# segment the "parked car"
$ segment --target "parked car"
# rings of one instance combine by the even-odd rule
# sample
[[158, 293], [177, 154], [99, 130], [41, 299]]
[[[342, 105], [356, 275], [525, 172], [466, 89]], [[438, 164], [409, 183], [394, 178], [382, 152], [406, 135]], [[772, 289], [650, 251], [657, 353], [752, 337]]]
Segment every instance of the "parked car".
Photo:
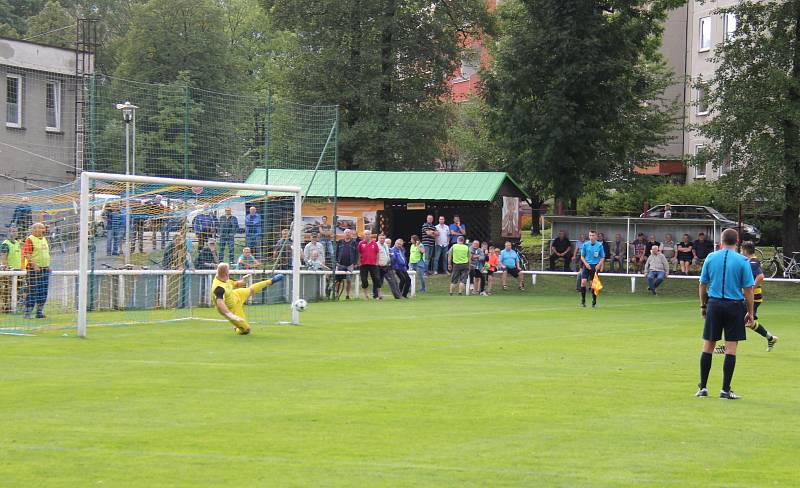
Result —
[[[699, 205], [671, 205], [672, 218], [701, 219], [716, 220], [720, 229], [724, 229], [731, 228], [738, 229], [738, 223], [726, 217], [722, 213], [711, 207]], [[742, 239], [758, 242], [761, 236], [760, 232], [755, 226], [742, 222]], [[651, 208], [639, 216], [643, 218], [663, 218], [665, 209], [665, 205], [658, 205]]]

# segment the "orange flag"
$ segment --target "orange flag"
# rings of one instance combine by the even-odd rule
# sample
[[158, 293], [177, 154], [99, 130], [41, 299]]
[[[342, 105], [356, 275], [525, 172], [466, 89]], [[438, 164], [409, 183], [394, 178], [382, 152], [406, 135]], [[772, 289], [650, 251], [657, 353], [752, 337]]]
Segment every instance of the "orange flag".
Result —
[[602, 290], [603, 286], [599, 276], [599, 273], [595, 273], [594, 277], [591, 284], [591, 289], [594, 291], [595, 295], [599, 295], [600, 290]]

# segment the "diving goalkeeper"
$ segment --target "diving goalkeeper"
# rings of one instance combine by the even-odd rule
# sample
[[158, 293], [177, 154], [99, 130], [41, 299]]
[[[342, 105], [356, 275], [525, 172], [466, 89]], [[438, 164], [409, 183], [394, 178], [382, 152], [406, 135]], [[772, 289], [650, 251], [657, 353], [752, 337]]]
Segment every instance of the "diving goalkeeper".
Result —
[[222, 262], [217, 267], [217, 271], [212, 284], [212, 299], [221, 315], [225, 316], [234, 326], [237, 334], [246, 335], [250, 333], [251, 328], [247, 321], [243, 308], [246, 301], [249, 297], [261, 291], [265, 288], [284, 279], [283, 274], [276, 274], [272, 278], [258, 282], [249, 287], [245, 287], [244, 280], [236, 281], [230, 279], [229, 270], [229, 264]]

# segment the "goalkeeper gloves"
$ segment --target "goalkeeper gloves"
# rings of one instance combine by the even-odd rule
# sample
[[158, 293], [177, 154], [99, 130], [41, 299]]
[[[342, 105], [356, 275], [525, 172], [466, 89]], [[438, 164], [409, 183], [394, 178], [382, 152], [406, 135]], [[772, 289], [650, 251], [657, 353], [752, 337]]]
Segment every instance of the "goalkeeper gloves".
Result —
[[243, 319], [240, 317], [231, 312], [228, 312], [225, 314], [227, 318], [234, 322], [241, 322]]
[[284, 279], [284, 275], [282, 274], [276, 274], [271, 278], [272, 284], [277, 283], [283, 280]]

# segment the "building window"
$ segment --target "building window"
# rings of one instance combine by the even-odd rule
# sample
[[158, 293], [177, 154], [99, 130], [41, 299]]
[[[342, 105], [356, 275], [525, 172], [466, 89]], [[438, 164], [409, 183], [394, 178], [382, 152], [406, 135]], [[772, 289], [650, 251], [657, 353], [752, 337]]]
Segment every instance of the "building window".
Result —
[[7, 77], [6, 106], [7, 110], [6, 121], [6, 126], [18, 128], [22, 127], [22, 80], [21, 76], [8, 74]]
[[462, 52], [460, 74], [462, 80], [469, 80], [472, 76], [478, 72], [480, 61], [480, 52], [476, 49], [467, 49]]
[[705, 17], [700, 19], [699, 26], [699, 52], [709, 51], [711, 47], [711, 39], [712, 31], [711, 27], [712, 17]]
[[729, 42], [734, 39], [737, 27], [737, 19], [736, 14], [732, 13], [725, 13], [723, 18], [724, 20], [724, 41]]
[[728, 156], [724, 158], [720, 167], [720, 173], [719, 171], [720, 176], [724, 176], [730, 173], [731, 167], [731, 161], [730, 156]]
[[46, 85], [46, 130], [56, 132], [60, 131], [61, 115], [61, 83], [58, 81], [48, 81]]
[[[695, 178], [706, 178], [706, 169], [707, 163], [703, 163], [703, 164], [695, 166]], [[695, 145], [695, 156], [702, 152], [704, 145]]]
[[696, 104], [697, 108], [696, 115], [706, 115], [709, 113], [708, 100], [708, 90], [707, 86], [702, 85], [697, 88]]

